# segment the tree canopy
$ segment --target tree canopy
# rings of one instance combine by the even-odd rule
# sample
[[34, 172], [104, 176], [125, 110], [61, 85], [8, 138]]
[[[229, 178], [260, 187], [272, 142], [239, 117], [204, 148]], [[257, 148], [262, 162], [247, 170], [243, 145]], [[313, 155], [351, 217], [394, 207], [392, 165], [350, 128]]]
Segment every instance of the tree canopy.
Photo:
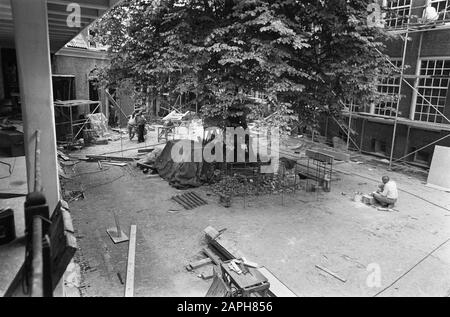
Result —
[[[342, 100], [356, 100], [360, 105], [380, 98], [377, 88], [378, 80], [390, 74], [393, 70], [382, 53], [383, 43], [389, 35], [382, 29], [367, 26], [367, 4], [372, 1], [360, 0], [133, 0], [125, 0], [104, 17], [96, 27], [102, 43], [109, 45], [112, 59], [111, 66], [107, 71], [107, 79], [111, 85], [125, 79], [131, 80], [136, 87], [148, 88], [153, 95], [168, 95], [174, 97], [182, 93], [192, 93], [191, 102], [199, 105], [205, 118], [222, 118], [222, 124], [246, 124], [232, 118], [261, 118], [265, 106], [269, 105], [274, 113], [271, 123], [283, 127], [294, 111], [306, 125], [313, 123], [318, 113], [325, 110], [335, 112], [342, 108]], [[264, 95], [263, 101], [250, 97], [255, 91]]]

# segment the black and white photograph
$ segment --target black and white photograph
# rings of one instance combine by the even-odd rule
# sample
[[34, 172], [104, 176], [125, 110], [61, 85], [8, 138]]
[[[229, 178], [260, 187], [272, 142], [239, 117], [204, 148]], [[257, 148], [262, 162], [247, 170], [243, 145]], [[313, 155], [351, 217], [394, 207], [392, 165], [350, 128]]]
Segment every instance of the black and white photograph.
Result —
[[163, 311], [178, 313], [251, 312], [280, 313], [287, 302], [297, 309], [300, 298], [450, 297], [450, 0], [0, 0], [0, 297], [148, 298], [153, 308], [163, 304], [150, 300], [168, 298]]

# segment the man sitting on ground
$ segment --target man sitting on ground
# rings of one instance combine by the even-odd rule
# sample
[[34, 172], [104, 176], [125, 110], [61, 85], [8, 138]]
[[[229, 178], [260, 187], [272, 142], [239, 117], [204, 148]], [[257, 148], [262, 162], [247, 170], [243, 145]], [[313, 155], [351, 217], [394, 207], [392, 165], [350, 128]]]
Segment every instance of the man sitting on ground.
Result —
[[379, 185], [379, 188], [373, 195], [376, 201], [382, 205], [384, 207], [392, 208], [395, 204], [397, 201], [398, 197], [398, 193], [397, 186], [395, 182], [390, 180], [391, 179], [387, 176], [383, 176], [382, 179], [383, 184]]

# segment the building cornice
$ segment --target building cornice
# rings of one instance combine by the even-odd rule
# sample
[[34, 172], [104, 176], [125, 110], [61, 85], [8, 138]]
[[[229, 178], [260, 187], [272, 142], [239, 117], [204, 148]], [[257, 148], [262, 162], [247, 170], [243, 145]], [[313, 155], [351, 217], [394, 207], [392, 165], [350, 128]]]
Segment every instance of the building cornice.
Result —
[[83, 58], [98, 59], [102, 60], [109, 61], [110, 59], [107, 52], [103, 51], [99, 51], [90, 49], [81, 49], [75, 48], [65, 47], [61, 49], [54, 55], [58, 56], [63, 56], [70, 57]]

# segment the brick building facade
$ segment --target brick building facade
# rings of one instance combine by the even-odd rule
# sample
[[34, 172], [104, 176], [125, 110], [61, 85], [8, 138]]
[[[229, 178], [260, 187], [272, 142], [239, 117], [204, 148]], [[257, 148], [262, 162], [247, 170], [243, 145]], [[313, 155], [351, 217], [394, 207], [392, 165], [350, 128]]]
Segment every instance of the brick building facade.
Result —
[[[395, 0], [386, 2], [389, 9], [386, 19], [386, 26], [391, 31], [406, 35], [407, 26], [409, 40], [406, 48], [404, 78], [406, 82], [401, 83], [400, 76], [382, 80], [379, 86], [379, 91], [388, 94], [397, 96], [401, 88], [401, 98], [397, 108], [397, 102], [362, 105], [355, 101], [356, 106], [351, 112], [348, 108], [343, 111], [344, 122], [349, 123], [354, 133], [352, 137], [354, 141], [349, 144], [355, 149], [358, 147], [363, 153], [371, 153], [383, 157], [389, 158], [391, 154], [391, 147], [397, 109], [398, 115], [396, 134], [393, 155], [394, 160], [401, 158], [438, 140], [442, 140], [417, 152], [405, 158], [406, 162], [424, 166], [430, 165], [435, 145], [450, 146], [450, 138], [445, 138], [450, 132], [450, 123], [446, 118], [450, 118], [450, 0], [431, 0], [431, 5], [439, 13], [439, 18], [432, 22], [426, 22], [422, 19], [427, 0]], [[400, 39], [385, 43], [392, 63], [401, 68], [404, 48], [404, 41]], [[322, 134], [326, 134], [327, 138], [339, 136], [346, 140], [346, 134], [335, 122], [329, 118], [321, 126]]]

